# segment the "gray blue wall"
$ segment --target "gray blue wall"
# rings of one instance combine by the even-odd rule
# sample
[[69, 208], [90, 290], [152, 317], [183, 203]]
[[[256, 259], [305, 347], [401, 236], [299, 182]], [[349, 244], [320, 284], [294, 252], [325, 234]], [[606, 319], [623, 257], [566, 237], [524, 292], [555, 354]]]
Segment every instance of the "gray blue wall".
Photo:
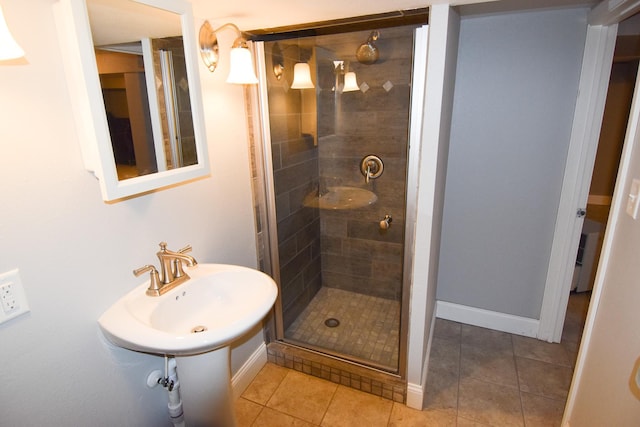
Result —
[[539, 318], [576, 98], [586, 31], [586, 9], [570, 9], [489, 16], [466, 17], [462, 19], [445, 200], [437, 298], [443, 301], [531, 318]]

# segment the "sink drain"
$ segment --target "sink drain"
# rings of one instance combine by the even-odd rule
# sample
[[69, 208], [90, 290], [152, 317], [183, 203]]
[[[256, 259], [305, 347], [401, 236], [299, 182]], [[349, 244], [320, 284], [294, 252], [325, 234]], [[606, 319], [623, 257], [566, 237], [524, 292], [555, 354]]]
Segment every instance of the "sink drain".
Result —
[[200, 326], [195, 326], [195, 327], [191, 329], [191, 333], [198, 333], [203, 332], [207, 330], [207, 328], [206, 326], [198, 325]]
[[327, 318], [324, 323], [327, 327], [334, 328], [340, 325], [340, 321], [338, 319], [334, 318]]

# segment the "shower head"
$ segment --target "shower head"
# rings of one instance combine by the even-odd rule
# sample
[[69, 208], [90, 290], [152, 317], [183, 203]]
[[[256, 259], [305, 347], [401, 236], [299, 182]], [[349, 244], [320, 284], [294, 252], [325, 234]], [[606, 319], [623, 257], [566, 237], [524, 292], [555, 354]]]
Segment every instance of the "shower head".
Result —
[[375, 30], [370, 33], [370, 34], [366, 42], [362, 44], [357, 48], [356, 53], [356, 58], [360, 63], [369, 65], [375, 63], [379, 57], [379, 53], [378, 49], [374, 43], [380, 36], [379, 31]]

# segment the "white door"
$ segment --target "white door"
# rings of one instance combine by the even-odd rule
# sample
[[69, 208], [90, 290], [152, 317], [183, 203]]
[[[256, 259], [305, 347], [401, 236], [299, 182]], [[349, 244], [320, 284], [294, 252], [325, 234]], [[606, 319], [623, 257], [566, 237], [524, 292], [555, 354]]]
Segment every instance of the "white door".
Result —
[[583, 215], [579, 214], [586, 206], [603, 116], [618, 27], [617, 23], [640, 11], [640, 0], [627, 1], [610, 8], [605, 2], [598, 5], [590, 14], [578, 96], [564, 178], [561, 198], [558, 212], [537, 337], [552, 342], [560, 342], [579, 241], [583, 223]]

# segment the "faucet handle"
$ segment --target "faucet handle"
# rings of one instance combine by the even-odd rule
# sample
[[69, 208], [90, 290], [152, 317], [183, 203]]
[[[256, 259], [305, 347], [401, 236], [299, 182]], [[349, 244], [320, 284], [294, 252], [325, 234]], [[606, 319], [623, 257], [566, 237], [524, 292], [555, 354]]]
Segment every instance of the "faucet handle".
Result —
[[146, 265], [133, 271], [133, 274], [137, 277], [145, 272], [150, 271], [150, 284], [145, 294], [152, 296], [156, 296], [160, 295], [159, 291], [161, 286], [160, 285], [160, 281], [158, 272], [156, 268], [152, 265]]
[[157, 273], [155, 266], [151, 265], [146, 265], [137, 269], [133, 270], [133, 274], [137, 277], [144, 273], [145, 272], [150, 271], [152, 275], [154, 272]]
[[[192, 250], [192, 246], [190, 245], [188, 245], [178, 250], [177, 253], [179, 253], [183, 254], [191, 251]], [[162, 252], [167, 252], [167, 243], [163, 241], [159, 243], [161, 253]]]
[[192, 246], [190, 245], [188, 245], [178, 250], [177, 252], [183, 254], [191, 251], [192, 250]]
[[[183, 265], [181, 260], [179, 259], [175, 259], [174, 258], [173, 263], [174, 278], [177, 278], [185, 276], [186, 274], [183, 269]], [[191, 251], [192, 249], [192, 245], [188, 245], [178, 250], [177, 252], [181, 254], [184, 254]]]

